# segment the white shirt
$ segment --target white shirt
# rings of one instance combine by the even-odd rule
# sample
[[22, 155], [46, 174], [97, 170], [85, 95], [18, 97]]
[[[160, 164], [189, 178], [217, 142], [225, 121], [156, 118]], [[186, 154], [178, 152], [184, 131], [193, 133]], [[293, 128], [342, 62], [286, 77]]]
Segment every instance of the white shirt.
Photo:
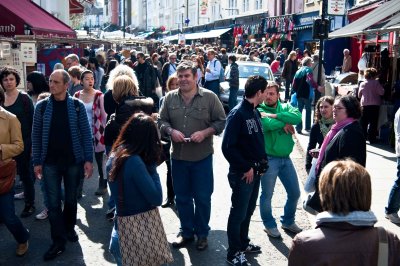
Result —
[[210, 72], [206, 72], [205, 75], [205, 80], [208, 81], [219, 80], [220, 73], [222, 65], [221, 64], [215, 57], [213, 60], [208, 62], [206, 67], [210, 69]]

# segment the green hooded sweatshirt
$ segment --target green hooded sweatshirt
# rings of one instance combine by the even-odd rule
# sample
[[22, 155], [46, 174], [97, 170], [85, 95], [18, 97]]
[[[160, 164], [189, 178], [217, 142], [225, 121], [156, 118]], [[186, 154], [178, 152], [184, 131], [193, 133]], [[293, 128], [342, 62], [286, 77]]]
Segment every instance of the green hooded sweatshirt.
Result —
[[288, 157], [293, 149], [294, 143], [293, 138], [291, 134], [284, 131], [284, 128], [286, 124], [296, 125], [301, 122], [302, 117], [300, 112], [299, 112], [298, 108], [294, 107], [287, 103], [281, 104], [278, 100], [276, 108], [270, 107], [263, 103], [259, 105], [258, 109], [262, 116], [262, 113], [266, 113], [277, 114], [277, 118], [261, 117], [261, 122], [263, 127], [264, 135], [265, 147], [267, 155], [271, 156], [280, 157]]

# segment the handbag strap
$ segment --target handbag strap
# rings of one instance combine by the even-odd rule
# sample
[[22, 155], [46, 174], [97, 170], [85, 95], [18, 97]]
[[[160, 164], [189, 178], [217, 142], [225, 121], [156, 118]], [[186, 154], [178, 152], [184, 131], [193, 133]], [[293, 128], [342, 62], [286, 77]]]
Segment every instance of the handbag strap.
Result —
[[380, 266], [387, 266], [388, 264], [388, 238], [386, 230], [382, 227], [377, 227], [379, 236], [379, 240], [378, 257], [378, 261], [377, 265]]
[[122, 174], [123, 170], [122, 168], [118, 174], [117, 178], [118, 182], [118, 205], [119, 213], [121, 213], [121, 211], [123, 208], [124, 199], [124, 195], [123, 190], [124, 192], [123, 180], [123, 176]]

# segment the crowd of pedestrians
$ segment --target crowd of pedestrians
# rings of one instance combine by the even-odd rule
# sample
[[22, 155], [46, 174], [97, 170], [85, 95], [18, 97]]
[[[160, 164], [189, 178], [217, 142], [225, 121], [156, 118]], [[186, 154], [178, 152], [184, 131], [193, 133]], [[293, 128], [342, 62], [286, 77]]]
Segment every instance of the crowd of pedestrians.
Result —
[[[365, 69], [365, 79], [358, 92], [361, 102], [354, 96], [321, 97], [316, 104], [314, 125], [311, 124], [311, 108], [316, 92], [324, 93], [324, 85], [315, 78], [318, 57], [307, 51], [288, 51], [284, 49], [276, 53], [269, 47], [237, 47], [234, 54], [227, 54], [227, 50], [209, 46], [160, 46], [151, 56], [132, 50], [123, 57], [112, 50], [86, 58], [71, 54], [64, 58], [65, 69], [55, 69], [50, 75], [48, 85], [42, 73], [32, 72], [27, 77], [27, 94], [17, 89], [21, 81], [18, 72], [12, 66], [0, 69], [0, 141], [0, 167], [9, 167], [12, 172], [2, 171], [1, 175], [14, 176], [17, 169], [24, 191], [16, 195], [13, 188], [0, 195], [0, 217], [18, 243], [16, 254], [22, 257], [28, 250], [29, 232], [15, 214], [13, 198], [25, 199], [25, 207], [20, 215], [23, 219], [35, 213], [35, 178], [40, 180], [45, 209], [36, 215], [37, 220], [49, 218], [52, 243], [43, 256], [43, 260], [52, 260], [64, 252], [67, 241], [76, 242], [80, 240], [75, 230], [78, 200], [82, 197], [84, 179], [92, 176], [94, 164], [98, 170], [98, 187], [94, 196], [107, 195], [107, 184], [110, 189], [107, 217], [115, 222], [111, 233], [110, 250], [119, 266], [135, 255], [125, 251], [127, 230], [118, 224], [127, 216], [137, 217], [141, 214], [153, 211], [158, 207], [176, 207], [180, 223], [179, 235], [172, 244], [172, 248], [183, 248], [195, 240], [198, 251], [207, 250], [210, 218], [212, 213], [211, 198], [214, 190], [213, 157], [213, 136], [223, 133], [222, 151], [229, 164], [228, 180], [232, 191], [230, 212], [227, 222], [228, 251], [226, 261], [232, 265], [247, 265], [246, 253], [261, 253], [261, 247], [250, 241], [249, 228], [260, 190], [260, 212], [265, 231], [269, 237], [280, 238], [281, 234], [272, 212], [271, 202], [277, 178], [281, 180], [288, 196], [280, 220], [281, 228], [299, 235], [294, 240], [289, 259], [290, 265], [304, 265], [311, 256], [301, 250], [306, 246], [318, 246], [322, 255], [325, 250], [322, 246], [339, 240], [326, 237], [324, 231], [326, 226], [332, 235], [344, 235], [343, 230], [350, 230], [357, 239], [359, 223], [352, 223], [359, 212], [364, 226], [372, 227], [376, 221], [370, 210], [370, 179], [365, 169], [366, 157], [366, 138], [373, 142], [376, 137], [376, 107], [382, 94], [380, 84], [375, 81], [376, 69]], [[294, 145], [293, 137], [295, 133], [303, 134], [302, 109], [306, 109], [305, 130], [311, 133], [305, 164], [307, 171], [314, 174], [314, 192], [305, 204], [306, 210], [317, 214], [319, 231], [311, 233], [303, 231], [295, 222], [296, 208], [301, 193], [296, 170], [290, 158]], [[261, 76], [250, 76], [245, 84], [243, 101], [236, 103], [239, 86], [239, 70], [236, 62], [241, 53], [249, 54], [247, 60], [269, 63], [275, 73], [280, 72], [285, 82], [284, 100], [280, 100], [280, 85]], [[399, 209], [398, 183], [392, 190], [386, 216], [393, 222], [400, 222], [397, 213]], [[230, 76], [226, 76], [230, 89], [228, 116], [219, 98], [220, 85], [229, 69]], [[156, 166], [167, 163], [167, 196], [163, 203], [160, 179]], [[390, 251], [400, 246], [397, 236], [388, 233]], [[361, 195], [355, 199], [349, 197], [346, 189], [358, 191]], [[400, 258], [392, 254], [389, 259], [396, 264]], [[351, 65], [351, 58], [344, 59], [344, 65]], [[354, 176], [362, 176], [353, 182], [347, 181]], [[341, 204], [334, 197], [341, 194]], [[349, 167], [356, 173], [343, 171]], [[355, 189], [363, 182], [363, 190]], [[339, 180], [332, 187], [332, 179]]]

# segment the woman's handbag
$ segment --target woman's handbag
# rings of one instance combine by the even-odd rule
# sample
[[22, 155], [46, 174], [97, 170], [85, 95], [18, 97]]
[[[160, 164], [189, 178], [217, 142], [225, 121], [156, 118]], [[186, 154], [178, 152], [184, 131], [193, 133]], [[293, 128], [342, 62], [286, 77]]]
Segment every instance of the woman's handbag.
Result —
[[[145, 212], [128, 216], [117, 216], [119, 243], [123, 266], [157, 266], [168, 263], [172, 263], [173, 259], [159, 212], [158, 208], [156, 206], [155, 208]], [[123, 207], [123, 176], [119, 175], [119, 188], [118, 207], [121, 211]]]
[[118, 226], [119, 242], [123, 265], [131, 266], [135, 265], [139, 266], [146, 265], [146, 266], [159, 265], [173, 262], [173, 259], [161, 219], [158, 208], [151, 209], [153, 210], [138, 214], [129, 216], [118, 216]]
[[312, 161], [312, 165], [310, 169], [309, 174], [305, 182], [304, 187], [305, 192], [310, 193], [315, 191], [315, 189], [316, 173], [315, 170], [316, 170], [317, 158], [313, 158]]
[[12, 160], [7, 163], [4, 164], [0, 163], [0, 195], [6, 194], [7, 193], [13, 188], [16, 174], [16, 160]]

